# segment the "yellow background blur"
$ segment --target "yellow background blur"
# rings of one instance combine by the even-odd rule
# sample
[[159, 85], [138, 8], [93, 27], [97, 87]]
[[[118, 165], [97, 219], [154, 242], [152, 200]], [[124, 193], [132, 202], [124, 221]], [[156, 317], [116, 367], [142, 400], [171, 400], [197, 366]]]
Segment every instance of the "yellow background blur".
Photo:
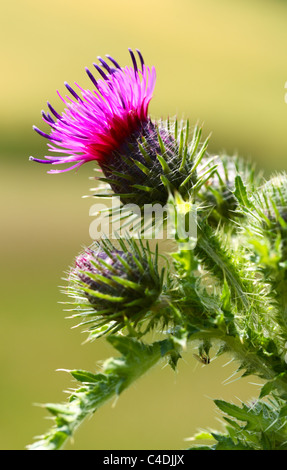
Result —
[[[40, 158], [46, 154], [46, 141], [31, 130], [34, 123], [44, 130], [40, 113], [48, 100], [59, 110], [62, 105], [55, 91], [64, 92], [64, 81], [89, 85], [84, 68], [91, 67], [99, 55], [110, 54], [123, 65], [130, 63], [127, 47], [140, 48], [147, 64], [155, 65], [157, 70], [157, 86], [149, 111], [155, 118], [171, 116], [189, 117], [192, 123], [204, 123], [205, 136], [212, 131], [210, 150], [216, 152], [224, 149], [230, 153], [236, 152], [257, 162], [268, 173], [286, 169], [287, 141], [287, 105], [285, 101], [287, 74], [287, 2], [278, 0], [111, 0], [107, 2], [96, 0], [51, 0], [47, 2], [32, 0], [12, 0], [2, 4], [0, 33], [1, 47], [1, 246], [1, 334], [0, 449], [22, 449], [50, 426], [51, 422], [44, 419], [47, 413], [33, 404], [66, 400], [62, 390], [73, 385], [68, 375], [55, 369], [83, 368], [94, 371], [97, 362], [114, 353], [104, 341], [83, 345], [85, 337], [79, 330], [70, 328], [74, 323], [66, 318], [59, 300], [65, 300], [59, 290], [64, 273], [82, 247], [89, 242], [89, 209], [94, 200], [80, 197], [89, 193], [92, 166], [87, 165], [78, 171], [55, 175], [46, 175], [47, 167], [28, 161], [29, 154]], [[204, 368], [188, 352], [175, 375], [169, 367], [157, 367], [122, 395], [117, 402], [106, 405], [78, 430], [74, 443], [68, 444], [67, 449], [181, 449], [189, 444], [183, 440], [202, 427], [221, 428], [212, 398], [230, 399], [236, 402], [257, 396], [258, 388], [247, 379], [227, 385], [222, 383], [235, 370], [232, 364], [222, 367], [230, 358], [219, 359]]]

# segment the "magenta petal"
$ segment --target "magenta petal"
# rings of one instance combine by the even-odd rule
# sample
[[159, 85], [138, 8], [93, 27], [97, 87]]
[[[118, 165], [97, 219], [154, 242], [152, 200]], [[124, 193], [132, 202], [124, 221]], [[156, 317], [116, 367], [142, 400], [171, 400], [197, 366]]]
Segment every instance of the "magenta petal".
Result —
[[81, 166], [84, 162], [80, 162], [68, 168], [61, 170], [49, 170], [48, 173], [50, 174], [54, 174], [66, 172]]
[[[109, 160], [111, 154], [133, 133], [137, 131], [148, 119], [148, 106], [153, 94], [156, 80], [155, 67], [150, 68], [145, 66], [141, 53], [137, 51], [141, 67], [139, 70], [134, 53], [129, 49], [133, 66], [121, 68], [117, 62], [111, 57], [107, 56], [113, 66], [111, 66], [101, 58], [98, 58], [102, 66], [94, 64], [102, 78], [96, 80], [90, 71], [85, 69], [95, 88], [94, 90], [83, 89], [77, 84], [82, 96], [80, 96], [65, 82], [66, 87], [71, 95], [64, 99], [58, 91], [59, 98], [65, 103], [65, 109], [61, 115], [48, 103], [49, 108], [56, 120], [43, 113], [43, 120], [52, 127], [50, 135], [36, 128], [36, 132], [50, 141], [49, 147], [50, 151], [63, 153], [57, 157], [45, 157], [47, 160], [32, 158], [31, 159], [40, 163], [58, 164], [76, 162], [76, 164], [64, 170], [52, 170], [48, 173], [57, 173], [71, 170], [89, 161], [105, 162]], [[58, 148], [53, 145], [53, 143], [57, 144]]]

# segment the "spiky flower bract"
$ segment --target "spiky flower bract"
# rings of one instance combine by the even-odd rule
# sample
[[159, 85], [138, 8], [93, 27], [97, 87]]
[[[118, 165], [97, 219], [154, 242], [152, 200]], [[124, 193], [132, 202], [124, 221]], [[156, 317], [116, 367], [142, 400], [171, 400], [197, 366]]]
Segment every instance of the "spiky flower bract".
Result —
[[208, 142], [200, 143], [201, 131], [196, 128], [194, 132], [192, 142], [188, 145], [189, 133], [188, 121], [179, 128], [177, 120], [172, 130], [169, 121], [166, 125], [152, 121], [148, 114], [148, 107], [153, 95], [156, 78], [155, 68], [146, 66], [141, 53], [137, 51], [140, 64], [138, 64], [134, 52], [130, 50], [132, 66], [121, 67], [110, 55], [107, 61], [99, 57], [100, 65], [93, 64], [100, 76], [97, 81], [90, 70], [86, 69], [94, 89], [84, 89], [78, 85], [79, 93], [66, 83], [64, 84], [71, 95], [64, 98], [60, 96], [66, 107], [62, 114], [58, 113], [48, 101], [48, 106], [51, 113], [42, 113], [44, 122], [52, 128], [50, 134], [42, 131], [35, 127], [36, 132], [49, 140], [49, 151], [63, 154], [59, 156], [47, 156], [43, 159], [29, 157], [32, 161], [54, 165], [69, 164], [64, 170], [52, 169], [48, 173], [59, 173], [80, 167], [83, 163], [94, 162], [99, 166], [103, 173], [101, 180], [107, 182], [123, 203], [135, 203], [141, 207], [145, 204], [154, 203], [166, 204], [169, 191], [175, 189], [185, 197], [197, 182], [196, 169], [199, 161], [205, 153]]
[[[255, 172], [255, 166], [239, 157], [223, 154], [215, 157], [211, 163], [217, 165], [216, 170], [201, 188], [198, 194], [198, 199], [207, 210], [208, 214], [208, 222], [211, 226], [216, 227], [220, 224], [225, 224], [230, 229], [230, 224], [235, 230], [236, 226], [233, 222], [238, 219], [239, 225], [244, 214], [239, 210], [238, 201], [234, 193], [235, 189], [235, 179], [238, 174], [246, 185], [249, 191], [251, 191], [258, 186], [261, 180], [261, 175]], [[206, 158], [203, 158], [199, 166], [199, 170], [205, 163]]]
[[160, 303], [160, 296], [163, 290], [164, 274], [164, 269], [159, 270], [157, 248], [153, 255], [148, 245], [144, 246], [141, 242], [137, 243], [133, 238], [119, 239], [120, 247], [115, 247], [109, 240], [102, 240], [93, 244], [76, 258], [75, 265], [70, 271], [69, 280], [68, 295], [74, 299], [74, 317], [81, 317], [80, 325], [89, 326], [90, 338], [94, 338], [104, 333], [117, 331], [125, 326], [134, 328], [151, 313], [150, 319], [152, 324], [156, 321], [156, 317], [161, 316], [163, 312], [156, 305]]

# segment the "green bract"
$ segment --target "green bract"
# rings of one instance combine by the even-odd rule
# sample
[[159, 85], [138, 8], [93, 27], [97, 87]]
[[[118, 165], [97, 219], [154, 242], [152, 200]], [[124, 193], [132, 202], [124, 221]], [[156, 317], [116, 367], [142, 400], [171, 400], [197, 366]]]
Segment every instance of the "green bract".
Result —
[[[155, 124], [149, 121], [139, 132], [131, 135], [129, 140], [121, 151], [115, 152], [111, 160], [103, 165], [104, 176], [95, 178], [106, 185], [103, 192], [93, 194], [97, 197], [107, 197], [115, 195], [119, 197], [122, 204], [137, 204], [142, 210], [145, 204], [160, 204], [164, 206], [167, 202], [170, 193], [178, 192], [187, 201], [191, 195], [196, 193], [204, 183], [206, 175], [210, 176], [216, 168], [211, 159], [206, 158], [205, 165], [200, 165], [201, 172], [198, 176], [199, 165], [206, 154], [209, 138], [201, 143], [202, 129], [195, 125], [190, 142], [189, 140], [190, 127], [188, 121], [179, 123], [176, 119], [174, 122], [169, 121]], [[110, 188], [113, 192], [107, 192]]]

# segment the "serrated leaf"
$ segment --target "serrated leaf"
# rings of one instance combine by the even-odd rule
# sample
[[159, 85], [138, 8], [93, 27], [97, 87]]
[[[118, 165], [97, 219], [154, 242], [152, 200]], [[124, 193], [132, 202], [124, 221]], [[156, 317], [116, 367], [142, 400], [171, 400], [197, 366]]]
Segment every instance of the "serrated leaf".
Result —
[[102, 374], [94, 374], [88, 371], [82, 370], [71, 370], [70, 372], [73, 377], [80, 382], [94, 383], [104, 379], [106, 377]]
[[213, 436], [217, 441], [216, 447], [215, 445], [216, 450], [254, 450], [252, 447], [248, 446], [241, 442], [235, 443], [229, 436], [212, 433]]
[[249, 412], [251, 410], [245, 405], [243, 403], [243, 407], [241, 408], [236, 405], [227, 402], [222, 400], [214, 400], [215, 403], [218, 408], [225, 413], [239, 420], [243, 421], [247, 421], [251, 419], [253, 418]]
[[235, 180], [235, 189], [233, 192], [234, 195], [237, 199], [242, 207], [251, 208], [253, 206], [248, 197], [246, 188], [244, 184], [240, 175], [236, 175]]

